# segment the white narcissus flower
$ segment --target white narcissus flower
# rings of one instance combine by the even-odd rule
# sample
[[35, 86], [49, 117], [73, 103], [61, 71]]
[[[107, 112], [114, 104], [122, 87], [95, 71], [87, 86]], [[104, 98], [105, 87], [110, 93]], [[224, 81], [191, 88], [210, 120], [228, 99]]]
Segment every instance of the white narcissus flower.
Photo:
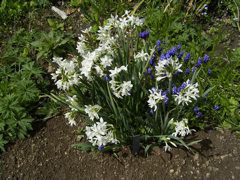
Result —
[[160, 81], [165, 78], [169, 78], [172, 77], [173, 74], [178, 72], [182, 72], [181, 68], [182, 66], [183, 65], [178, 62], [178, 58], [175, 59], [175, 60], [170, 57], [171, 58], [159, 60], [157, 64], [157, 66], [155, 66], [156, 73], [156, 77], [157, 81]]
[[103, 77], [105, 75], [103, 71], [100, 66], [97, 65], [93, 68], [95, 69], [97, 74], [101, 77]]
[[77, 112], [78, 111], [77, 106], [78, 108], [77, 96], [75, 95], [71, 96], [68, 96], [66, 101], [69, 103], [69, 106], [72, 112]]
[[86, 114], [88, 115], [91, 120], [92, 120], [96, 119], [94, 118], [99, 119], [99, 117], [98, 113], [101, 109], [102, 107], [98, 105], [92, 105], [94, 106], [90, 105], [85, 105], [85, 109], [84, 109]]
[[118, 21], [114, 24], [116, 28], [119, 28], [123, 30], [129, 27], [133, 27], [134, 28], [136, 26], [142, 26], [144, 21], [138, 17], [136, 17], [132, 15], [131, 16], [129, 11], [125, 11], [125, 14], [120, 18], [118, 19], [120, 20], [116, 20]]
[[113, 94], [118, 98], [123, 98], [123, 96], [129, 96], [130, 94], [130, 92], [133, 86], [131, 82], [132, 81], [123, 81], [122, 85], [121, 83], [114, 80], [112, 80], [109, 82], [111, 86], [110, 86], [113, 91]]
[[181, 68], [182, 66], [181, 62], [180, 64], [178, 59], [177, 57], [174, 61], [172, 58], [172, 57], [168, 59], [168, 64], [171, 66], [172, 70], [171, 74], [172, 72], [172, 74], [178, 72], [182, 72]]
[[123, 96], [129, 96], [130, 94], [130, 92], [133, 86], [131, 82], [132, 81], [123, 81], [123, 82], [120, 86], [120, 95]]
[[182, 137], [186, 137], [184, 136], [191, 134], [192, 131], [196, 131], [194, 130], [190, 130], [188, 126], [188, 121], [185, 117], [182, 121], [178, 122], [178, 121], [173, 123], [175, 126], [175, 131], [172, 135], [176, 137], [179, 135]]
[[147, 61], [149, 57], [149, 54], [144, 52], [143, 49], [140, 53], [139, 51], [135, 56], [134, 54], [134, 59], [137, 60], [143, 61]]
[[65, 118], [69, 121], [67, 122], [71, 125], [69, 126], [73, 126], [76, 125], [75, 116], [73, 112], [67, 112], [66, 114], [65, 112]]
[[92, 52], [88, 52], [83, 58], [83, 62], [82, 60], [81, 65], [82, 67], [80, 69], [81, 74], [85, 76], [88, 80], [91, 80], [91, 71], [95, 61], [97, 61], [98, 57], [99, 57], [97, 53], [94, 51]]
[[160, 60], [156, 66], [155, 65], [156, 75], [155, 73], [156, 77], [156, 80], [159, 81], [160, 81], [165, 78], [168, 77], [169, 74], [167, 70], [166, 69], [167, 64], [168, 66], [168, 61], [166, 60]]
[[109, 69], [110, 73], [110, 77], [114, 79], [121, 71], [127, 71], [127, 66], [121, 66], [120, 68], [116, 67], [114, 68], [116, 69], [110, 70]]
[[115, 137], [112, 130], [110, 130], [114, 127], [110, 124], [107, 124], [106, 121], [105, 123], [101, 117], [99, 122], [97, 122], [91, 126], [86, 126], [86, 135], [89, 142], [92, 143], [93, 146], [97, 146], [96, 145], [99, 147], [101, 146], [105, 146], [109, 143], [111, 143], [116, 144], [120, 142], [115, 138]]
[[149, 98], [147, 102], [148, 102], [149, 107], [155, 111], [157, 110], [157, 104], [160, 102], [164, 101], [164, 100], [166, 96], [165, 97], [162, 93], [162, 90], [159, 90], [155, 88], [152, 89], [148, 91], [150, 92]]
[[78, 52], [81, 56], [84, 56], [87, 52], [87, 47], [85, 43], [83, 42], [78, 42], [77, 44], [77, 48], [76, 48]]
[[77, 42], [77, 48], [76, 48], [78, 52], [81, 56], [85, 56], [87, 54], [88, 50], [86, 43], [86, 39], [85, 36], [81, 35], [79, 37], [79, 42]]
[[[115, 52], [114, 52], [113, 48], [116, 44], [119, 37], [117, 33], [112, 33], [118, 29], [127, 30], [128, 28], [137, 26], [141, 26], [143, 23], [142, 19], [140, 19], [131, 15], [126, 10], [126, 13], [120, 18], [117, 16], [111, 16], [111, 17], [107, 22], [105, 26], [101, 27], [99, 27], [99, 29], [97, 33], [97, 40], [99, 40], [99, 46], [93, 51], [92, 52], [87, 48], [85, 35], [84, 37], [82, 34], [79, 38], [79, 42], [77, 44], [77, 49], [82, 58], [83, 59], [81, 63], [80, 74], [84, 76], [89, 80], [93, 80], [92, 71], [93, 67], [94, 67], [98, 68], [96, 69], [99, 75], [103, 73], [99, 70], [101, 69], [95, 66], [99, 66], [98, 62], [99, 58], [100, 58], [100, 64], [105, 68], [112, 65], [113, 58], [112, 60], [112, 58]], [[123, 71], [123, 70], [127, 71], [126, 68], [120, 67], [120, 69], [114, 69], [116, 70], [120, 70], [120, 71], [116, 71], [112, 70], [110, 77], [112, 78], [121, 71]], [[85, 34], [89, 33], [90, 29], [87, 29], [82, 32]], [[145, 59], [147, 58], [142, 56], [147, 56], [145, 52], [145, 54], [141, 54], [142, 58]], [[102, 58], [99, 57], [103, 56]]]
[[83, 33], [87, 34], [92, 30], [92, 26], [89, 26], [91, 27], [84, 29], [86, 30], [82, 30]]
[[104, 57], [100, 58], [101, 64], [104, 68], [105, 68], [112, 65], [112, 63], [113, 59], [109, 56], [105, 55]]
[[193, 99], [196, 100], [199, 96], [198, 83], [193, 84], [189, 81], [191, 80], [187, 80], [186, 85], [186, 87], [181, 90], [178, 94], [174, 95], [172, 96], [174, 96], [174, 100], [176, 101], [178, 105], [180, 104], [184, 105], [188, 105], [188, 103], [191, 103]]
[[58, 69], [54, 72], [56, 73], [52, 73], [52, 78], [57, 86], [58, 89], [63, 90], [68, 90], [71, 86], [79, 84], [79, 79], [80, 81], [81, 77], [77, 72], [77, 64], [76, 59], [68, 60], [62, 58], [56, 57], [54, 57], [53, 60], [54, 63], [58, 64]]

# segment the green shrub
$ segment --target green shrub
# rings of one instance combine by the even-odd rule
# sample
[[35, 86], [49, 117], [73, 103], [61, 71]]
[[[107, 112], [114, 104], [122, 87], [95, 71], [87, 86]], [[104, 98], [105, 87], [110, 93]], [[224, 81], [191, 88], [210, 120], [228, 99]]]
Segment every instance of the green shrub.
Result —
[[39, 98], [41, 94], [48, 92], [49, 86], [49, 81], [44, 78], [45, 74], [44, 72], [36, 62], [36, 61], [30, 58], [32, 56], [33, 58], [33, 50], [30, 44], [36, 37], [38, 33], [29, 33], [22, 29], [15, 34], [8, 42], [3, 51], [0, 57], [1, 62], [0, 67], [0, 99], [1, 97], [0, 106], [0, 148], [3, 149], [4, 144], [10, 141], [20, 138], [24, 138], [32, 128], [31, 124], [36, 117], [36, 112], [39, 106], [41, 105], [38, 103], [44, 100]]

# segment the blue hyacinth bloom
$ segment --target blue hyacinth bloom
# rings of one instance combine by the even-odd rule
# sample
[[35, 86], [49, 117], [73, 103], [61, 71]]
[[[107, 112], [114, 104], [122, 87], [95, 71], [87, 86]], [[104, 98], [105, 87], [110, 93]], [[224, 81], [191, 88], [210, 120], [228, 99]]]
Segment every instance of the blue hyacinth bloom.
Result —
[[153, 74], [150, 74], [150, 77], [153, 81], [154, 79], [155, 78]]
[[178, 59], [181, 59], [184, 54], [184, 52], [182, 50], [178, 55]]
[[203, 58], [203, 63], [207, 64], [206, 63], [210, 60], [210, 58], [206, 53]]
[[160, 47], [161, 43], [161, 41], [159, 40], [156, 41], [156, 46], [159, 47]]
[[204, 9], [207, 10], [208, 9], [208, 5], [206, 4], [204, 4]]
[[104, 146], [102, 145], [98, 147], [98, 150], [102, 151], [103, 149], [104, 151]]
[[190, 74], [190, 68], [187, 68], [185, 72], [185, 74]]
[[182, 85], [178, 87], [178, 88], [174, 85], [172, 89], [172, 93], [175, 95], [180, 93], [182, 90], [186, 88], [187, 84], [185, 81], [183, 84], [182, 82]]
[[211, 75], [212, 73], [212, 71], [209, 67], [208, 71], [208, 75]]
[[152, 109], [150, 109], [149, 113], [152, 115], [154, 115], [154, 110]]
[[198, 106], [195, 106], [193, 110], [195, 113], [199, 112], [200, 110]]
[[166, 59], [166, 55], [165, 54], [161, 54], [160, 59], [161, 60], [162, 60]]
[[155, 66], [155, 58], [157, 57], [153, 56], [150, 58], [149, 64], [152, 66]]
[[172, 89], [172, 93], [175, 95], [178, 94], [178, 89], [175, 85]]
[[168, 56], [174, 56], [177, 50], [177, 48], [175, 47], [172, 48], [166, 53], [170, 55]]
[[147, 39], [148, 38], [150, 33], [146, 31], [139, 33], [139, 37], [143, 39]]
[[157, 46], [157, 50], [158, 54], [161, 54], [162, 48], [158, 47]]
[[181, 83], [183, 84], [179, 87], [180, 89], [181, 90], [182, 90], [186, 88], [187, 84], [185, 81], [184, 83]]
[[177, 44], [177, 49], [180, 50], [182, 46], [180, 43], [178, 46]]
[[168, 59], [172, 56], [171, 55], [168, 51], [165, 55], [166, 59]]
[[107, 74], [105, 77], [104, 75], [104, 80], [107, 81], [111, 80], [110, 79], [110, 78]]
[[193, 67], [192, 69], [192, 73], [194, 73], [196, 71], [196, 67]]
[[212, 108], [217, 111], [220, 109], [220, 106], [218, 105], [216, 105]]
[[164, 103], [167, 104], [169, 99], [167, 96], [168, 95], [163, 95], [164, 97]]
[[166, 90], [162, 92], [163, 97], [164, 96], [168, 94], [169, 90]]
[[151, 68], [147, 68], [147, 73], [150, 74], [151, 74], [152, 70]]
[[182, 73], [180, 72], [182, 71], [176, 71], [178, 72], [174, 73], [174, 76], [176, 76]]
[[203, 113], [199, 111], [199, 112], [196, 113], [196, 117], [199, 118], [203, 116]]
[[199, 67], [202, 65], [202, 58], [199, 58], [196, 65], [194, 66]]
[[184, 62], [187, 63], [189, 62], [191, 56], [190, 53], [187, 53], [184, 59]]

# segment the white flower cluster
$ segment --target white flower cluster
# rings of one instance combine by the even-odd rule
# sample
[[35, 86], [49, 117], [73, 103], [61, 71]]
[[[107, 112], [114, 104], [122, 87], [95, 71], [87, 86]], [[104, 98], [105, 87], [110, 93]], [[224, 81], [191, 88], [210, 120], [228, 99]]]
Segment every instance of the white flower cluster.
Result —
[[187, 80], [186, 84], [187, 84], [185, 88], [181, 90], [178, 94], [174, 95], [173, 94], [174, 98], [174, 99], [177, 103], [178, 104], [187, 105], [192, 102], [192, 99], [196, 100], [199, 96], [198, 83], [193, 84], [189, 81], [191, 80]]
[[55, 57], [53, 58], [53, 62], [55, 62], [59, 66], [55, 73], [52, 73], [52, 78], [57, 86], [58, 89], [63, 90], [67, 90], [72, 86], [78, 84], [80, 79], [81, 79], [81, 76], [76, 72], [77, 64], [76, 60], [74, 59], [71, 61], [69, 61], [65, 59], [57, 57]]
[[92, 143], [93, 146], [97, 146], [96, 145], [99, 147], [101, 146], [105, 146], [109, 143], [111, 143], [116, 144], [120, 142], [115, 138], [115, 137], [111, 128], [113, 128], [113, 126], [104, 122], [102, 118], [100, 118], [100, 122], [97, 122], [91, 126], [86, 126], [86, 135], [89, 142]]
[[[92, 70], [95, 69], [96, 73], [101, 77], [105, 76], [104, 71], [107, 67], [112, 65], [112, 63], [114, 55], [113, 46], [116, 44], [118, 36], [114, 31], [117, 32], [116, 29], [126, 30], [130, 27], [140, 26], [144, 23], [143, 22], [140, 18], [130, 15], [128, 11], [126, 11], [124, 15], [122, 17], [118, 18], [118, 16], [111, 16], [111, 17], [107, 22], [105, 26], [99, 28], [97, 35], [97, 40], [99, 40], [99, 46], [93, 51], [90, 50], [87, 46], [87, 38], [83, 35], [82, 34], [79, 38], [79, 42], [77, 44], [77, 48], [78, 52], [81, 56], [83, 59], [81, 63], [81, 67], [80, 69], [81, 75], [85, 76], [88, 80], [92, 80]], [[88, 35], [90, 31], [91, 30], [87, 29], [81, 32]]]
[[119, 68], [115, 67], [115, 69], [114, 70], [110, 70], [110, 77], [112, 78], [110, 82], [109, 82], [111, 86], [110, 86], [113, 91], [113, 94], [118, 98], [122, 98], [124, 96], [129, 96], [130, 94], [130, 92], [133, 86], [131, 82], [132, 81], [123, 81], [122, 83], [118, 81], [115, 80], [116, 76], [122, 71], [127, 71], [127, 66], [122, 66]]
[[76, 125], [75, 117], [75, 113], [73, 112], [67, 112], [66, 114], [65, 112], [65, 118], [69, 121], [67, 122], [71, 125], [70, 126]]
[[156, 74], [156, 80], [159, 81], [160, 81], [165, 78], [170, 76], [169, 72], [166, 70], [166, 66], [168, 65], [168, 61], [166, 59], [164, 60], [159, 60], [158, 64], [155, 66]]
[[119, 67], [115, 67], [115, 69], [111, 70], [109, 70], [110, 74], [110, 76], [113, 80], [121, 71], [127, 71], [127, 66], [120, 66], [122, 67], [117, 68]]
[[77, 97], [75, 94], [74, 96], [70, 97], [72, 96], [68, 96], [66, 101], [69, 103], [69, 108], [72, 109], [70, 110], [74, 112], [78, 111], [77, 107], [78, 107]]
[[106, 55], [101, 58], [100, 59], [101, 62], [100, 62], [103, 67], [105, 68], [112, 65], [113, 60], [110, 56]]
[[68, 96], [66, 101], [68, 102], [70, 110], [70, 112], [65, 113], [65, 118], [69, 121], [67, 122], [71, 125], [70, 126], [76, 125], [76, 123], [75, 118], [77, 110], [78, 112], [77, 106], [78, 108], [77, 97], [75, 94], [74, 96], [70, 97], [72, 96]]
[[[179, 121], [175, 122], [174, 121], [173, 117], [169, 122], [169, 124], [175, 126], [174, 129], [175, 127], [175, 131], [176, 132], [172, 133], [172, 136], [178, 137], [177, 136], [185, 137], [185, 136], [190, 134], [194, 131], [196, 130], [192, 129], [189, 129], [188, 124], [188, 119], [184, 118], [184, 119], [181, 120], [183, 121], [177, 122]], [[173, 141], [172, 142], [170, 137], [168, 137], [164, 139], [165, 147], [164, 145], [164, 150], [167, 151], [171, 151], [172, 149], [170, 145], [168, 144], [169, 142], [172, 146], [177, 147], [177, 146]]]
[[118, 18], [118, 16], [111, 16], [111, 18], [109, 20], [109, 24], [113, 24], [114, 26], [123, 30], [130, 27], [133, 28], [135, 28], [137, 26], [142, 26], [144, 22], [144, 19], [140, 19], [139, 17], [136, 17], [132, 15], [130, 15], [130, 11], [125, 11], [124, 15], [122, 17]]
[[158, 103], [163, 101], [165, 97], [162, 95], [162, 90], [159, 90], [155, 88], [151, 88], [153, 89], [149, 90], [150, 93], [148, 101], [147, 101], [150, 108], [153, 108], [155, 112], [157, 109], [157, 105]]
[[139, 51], [135, 56], [134, 54], [134, 58], [137, 62], [138, 60], [141, 61], [147, 61], [149, 58], [149, 54], [144, 52], [143, 49], [140, 53]]
[[110, 81], [111, 87], [112, 91], [113, 89], [113, 94], [118, 98], [122, 98], [124, 96], [129, 96], [130, 94], [130, 92], [133, 86], [131, 82], [132, 81], [123, 81], [123, 83], [118, 82], [114, 80], [112, 80]]
[[[77, 48], [78, 52], [81, 56], [83, 59], [81, 63], [81, 67], [80, 70], [81, 74], [85, 76], [88, 80], [91, 80], [92, 79], [91, 74], [93, 69], [95, 69], [100, 76], [103, 76], [103, 71], [107, 66], [111, 66], [112, 62], [112, 60], [111, 56], [113, 55], [112, 47], [116, 41], [113, 39], [104, 40], [100, 41], [99, 45], [94, 51], [90, 51], [87, 47], [86, 41], [86, 37], [82, 35], [79, 37], [79, 41], [77, 44]], [[101, 36], [101, 32], [99, 32], [98, 36]], [[99, 60], [100, 58], [100, 62], [99, 64]]]
[[94, 106], [90, 105], [85, 105], [85, 109], [84, 110], [87, 115], [88, 113], [89, 118], [92, 120], [96, 119], [94, 118], [99, 119], [99, 117], [98, 113], [101, 109], [102, 107], [98, 105], [92, 105]]
[[175, 60], [171, 57], [167, 59], [159, 60], [159, 61], [155, 68], [156, 70], [156, 77], [157, 81], [161, 81], [162, 79], [171, 77], [174, 73], [178, 72], [182, 72], [183, 71], [179, 68], [183, 65], [178, 62], [178, 58], [175, 59]]
[[185, 117], [182, 121], [178, 122], [178, 121], [173, 123], [175, 126], [175, 131], [172, 135], [176, 137], [179, 135], [182, 137], [186, 137], [185, 136], [190, 134], [195, 130], [190, 130], [188, 126], [188, 121]]

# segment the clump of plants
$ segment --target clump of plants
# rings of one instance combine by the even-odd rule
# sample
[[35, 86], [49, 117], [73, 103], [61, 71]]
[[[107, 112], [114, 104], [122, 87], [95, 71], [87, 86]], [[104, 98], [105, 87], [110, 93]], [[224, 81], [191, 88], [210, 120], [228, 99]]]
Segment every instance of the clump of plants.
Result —
[[[0, 149], [4, 151], [4, 145], [17, 139], [26, 137], [28, 133], [32, 128], [32, 122], [39, 117], [44, 118], [48, 115], [52, 108], [48, 102], [47, 98], [41, 98], [41, 96], [49, 90], [49, 81], [46, 77], [44, 72], [34, 59], [29, 57], [32, 56], [33, 50], [30, 45], [36, 35], [34, 32], [30, 33], [27, 32], [23, 29], [15, 33], [15, 34], [7, 43], [0, 55], [0, 99], [1, 97], [0, 106]], [[48, 111], [42, 109], [48, 105]]]
[[[153, 45], [147, 40], [151, 34], [147, 31], [142, 31], [144, 27], [144, 20], [138, 17], [131, 15], [127, 10], [123, 16], [113, 16], [105, 22], [105, 26], [99, 27], [97, 33], [91, 32], [91, 28], [84, 30], [77, 44], [77, 50], [80, 55], [70, 59], [66, 59], [59, 57], [54, 57], [53, 61], [58, 67], [55, 73], [52, 74], [52, 78], [59, 89], [63, 92], [62, 96], [51, 95], [56, 99], [68, 105], [70, 110], [65, 115], [70, 125], [77, 125], [76, 121], [79, 114], [87, 115], [87, 118], [83, 120], [85, 125], [85, 134], [89, 143], [88, 147], [103, 150], [111, 149], [123, 145], [129, 145], [137, 137], [141, 146], [147, 151], [152, 145], [164, 145], [165, 151], [170, 151], [172, 147], [176, 147], [182, 145], [189, 149], [189, 147], [193, 142], [187, 143], [183, 138], [195, 131], [188, 126], [193, 117], [192, 112], [196, 103], [202, 99], [210, 90], [199, 86], [198, 79], [198, 74], [203, 71], [204, 67], [210, 59], [208, 55], [203, 55], [203, 57], [196, 60], [191, 60], [191, 54], [186, 52], [182, 49], [181, 45], [177, 45], [167, 50], [164, 44], [159, 40]], [[79, 146], [86, 148], [86, 145]]]

